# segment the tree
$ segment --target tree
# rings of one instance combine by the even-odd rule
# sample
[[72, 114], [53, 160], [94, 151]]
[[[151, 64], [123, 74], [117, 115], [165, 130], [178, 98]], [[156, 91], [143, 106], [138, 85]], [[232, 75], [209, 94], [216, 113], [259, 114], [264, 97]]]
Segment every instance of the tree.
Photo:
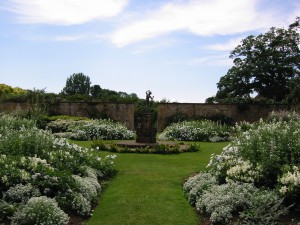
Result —
[[299, 27], [299, 18], [297, 18], [295, 23], [291, 24], [287, 30], [282, 28], [271, 28], [267, 33], [256, 36], [251, 35], [244, 39], [241, 44], [236, 47], [229, 55], [233, 60], [234, 66], [228, 70], [227, 74], [221, 78], [218, 84], [218, 90], [216, 97], [218, 102], [241, 100], [249, 100], [252, 93], [256, 93], [260, 96], [266, 99], [271, 99], [277, 102], [285, 100], [293, 93], [296, 92], [293, 88], [298, 88], [297, 81], [299, 80], [300, 68], [300, 52], [299, 48], [300, 40], [300, 36], [298, 31]]
[[91, 91], [91, 96], [94, 98], [100, 98], [101, 93], [102, 89], [101, 89], [100, 85], [93, 85], [92, 87], [91, 85], [90, 93]]
[[90, 93], [90, 84], [91, 86], [90, 78], [82, 73], [75, 73], [69, 77], [66, 81], [66, 86], [63, 88], [62, 93], [68, 95], [73, 95], [77, 94], [84, 95], [89, 95]]

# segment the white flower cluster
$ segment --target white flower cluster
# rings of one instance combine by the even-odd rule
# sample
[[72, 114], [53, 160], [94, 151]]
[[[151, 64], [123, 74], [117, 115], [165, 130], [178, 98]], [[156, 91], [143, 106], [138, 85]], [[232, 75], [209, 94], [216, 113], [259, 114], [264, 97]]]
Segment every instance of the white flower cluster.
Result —
[[172, 140], [177, 141], [175, 140], [196, 141], [224, 141], [228, 140], [229, 136], [228, 127], [224, 126], [219, 123], [207, 120], [200, 120], [198, 121], [185, 121], [174, 123], [170, 125], [159, 135], [158, 140]]
[[223, 148], [222, 154], [218, 155], [212, 154], [209, 162], [207, 166], [207, 168], [209, 168], [211, 173], [215, 175], [219, 180], [225, 180], [225, 179], [227, 175], [227, 170], [230, 168], [235, 166], [236, 164], [240, 159], [238, 156], [239, 149], [235, 146], [233, 146], [230, 144]]
[[37, 197], [41, 195], [40, 191], [29, 183], [29, 184], [24, 185], [22, 184], [18, 184], [15, 186], [8, 189], [3, 195], [3, 199], [8, 202], [25, 203], [32, 197]]
[[87, 177], [81, 177], [77, 175], [73, 175], [73, 178], [77, 187], [76, 191], [72, 193], [71, 198], [71, 208], [79, 215], [83, 216], [87, 216], [91, 214], [91, 206], [92, 202], [96, 200], [97, 195], [101, 192], [101, 187], [99, 183], [98, 183], [96, 171], [95, 171], [91, 168], [85, 168], [86, 170]]
[[72, 192], [71, 199], [72, 197], [71, 203], [71, 207], [72, 211], [73, 211], [77, 214], [84, 217], [89, 216], [91, 213], [91, 203], [80, 193], [75, 193], [77, 192], [73, 193]]
[[234, 182], [230, 182], [222, 185], [213, 185], [209, 190], [204, 192], [197, 200], [196, 205], [197, 210], [201, 212], [210, 214], [210, 220], [214, 223], [221, 223], [228, 224], [233, 217], [233, 213], [237, 212], [237, 210], [242, 210], [246, 208], [251, 198], [252, 193], [257, 192], [257, 189], [251, 184], [239, 184]]
[[260, 166], [256, 166], [256, 167], [248, 160], [245, 161], [240, 158], [239, 157], [235, 165], [227, 170], [227, 178], [226, 176], [227, 181], [231, 179], [237, 181], [239, 181], [249, 183], [253, 183], [256, 181], [258, 181], [261, 176], [261, 168]]
[[17, 211], [15, 213], [12, 218], [12, 225], [38, 224], [45, 225], [65, 225], [68, 223], [69, 219], [68, 215], [61, 210], [58, 206], [56, 201], [54, 199], [48, 198], [44, 196], [38, 197], [32, 197], [24, 207]]
[[279, 191], [283, 194], [285, 194], [288, 192], [295, 191], [299, 190], [300, 186], [300, 174], [299, 167], [293, 165], [292, 172], [288, 171], [287, 173], [283, 174], [281, 178], [279, 178], [279, 182], [282, 186]]
[[114, 122], [110, 120], [105, 120], [102, 119], [98, 120], [91, 120], [84, 124], [80, 124], [74, 127], [72, 131], [73, 133], [72, 138], [76, 140], [86, 140], [101, 139], [112, 140], [119, 139], [117, 140], [124, 139], [133, 139], [134, 137], [134, 132], [127, 129], [126, 126], [120, 123]]
[[195, 204], [197, 199], [203, 194], [203, 192], [211, 188], [212, 185], [216, 185], [217, 183], [216, 178], [209, 173], [203, 173], [205, 172], [201, 173], [189, 178], [184, 184], [183, 188], [184, 192], [186, 195], [190, 204], [193, 205]]

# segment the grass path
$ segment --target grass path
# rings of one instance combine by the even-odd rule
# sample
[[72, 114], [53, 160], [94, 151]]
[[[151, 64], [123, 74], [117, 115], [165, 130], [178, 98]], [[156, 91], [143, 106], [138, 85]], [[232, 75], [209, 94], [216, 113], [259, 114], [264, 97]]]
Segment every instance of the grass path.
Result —
[[88, 221], [88, 225], [189, 225], [196, 225], [200, 223], [194, 210], [188, 203], [182, 191], [182, 185], [185, 179], [192, 174], [201, 170], [205, 169], [210, 157], [211, 153], [220, 153], [222, 149], [227, 143], [201, 143], [201, 151], [194, 153], [186, 153], [177, 155], [133, 154], [117, 154], [116, 167], [119, 171], [117, 175], [111, 182], [102, 197], [99, 205], [94, 212], [92, 218]]

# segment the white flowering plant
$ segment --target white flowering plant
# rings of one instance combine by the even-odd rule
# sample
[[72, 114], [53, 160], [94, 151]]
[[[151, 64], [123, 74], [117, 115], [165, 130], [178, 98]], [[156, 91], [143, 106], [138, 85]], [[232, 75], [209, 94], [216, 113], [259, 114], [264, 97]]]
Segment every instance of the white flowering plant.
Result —
[[10, 224], [15, 225], [37, 224], [52, 225], [65, 225], [68, 223], [69, 219], [68, 215], [63, 211], [59, 208], [57, 203], [54, 199], [48, 198], [44, 196], [38, 197], [32, 197], [24, 206], [19, 208], [11, 218], [12, 223]]
[[213, 185], [217, 185], [217, 181], [215, 176], [214, 176], [210, 173], [203, 172], [191, 177], [184, 183], [183, 188], [184, 192], [187, 197], [190, 204], [194, 206], [197, 200], [204, 192], [205, 191], [210, 189]]
[[[68, 199], [70, 195], [77, 196], [80, 194], [85, 198], [89, 205], [94, 204], [97, 196], [101, 193], [100, 181], [113, 176], [116, 172], [114, 165], [115, 155], [108, 155], [102, 158], [99, 152], [94, 149], [87, 149], [71, 143], [67, 140], [63, 138], [55, 138], [51, 132], [38, 129], [29, 122], [25, 122], [26, 126], [17, 127], [16, 124], [20, 124], [27, 120], [21, 119], [19, 123], [17, 118], [12, 118], [8, 116], [0, 117], [0, 121], [5, 124], [5, 128], [1, 127], [0, 132], [0, 199], [3, 199], [2, 205], [5, 210], [0, 211], [0, 218], [5, 217], [4, 213], [12, 210], [16, 211], [14, 222], [16, 224], [20, 223], [18, 219], [24, 214], [24, 204], [29, 204], [28, 199], [35, 197], [42, 197], [55, 198], [59, 199], [58, 207], [62, 207], [65, 210], [76, 214], [78, 210], [71, 207], [67, 208], [62, 199]], [[86, 215], [91, 213], [90, 211], [83, 214]]]
[[134, 139], [134, 132], [129, 130], [128, 130], [126, 126], [118, 122], [115, 122], [111, 120], [107, 119], [100, 119], [98, 120], [90, 120], [84, 123], [78, 124], [72, 127], [68, 128], [72, 130], [73, 134], [71, 138], [75, 140], [91, 140], [95, 139], [112, 140], [117, 140]]
[[[229, 224], [233, 223], [233, 217], [238, 215], [238, 224], [260, 225], [267, 224], [278, 224], [279, 219], [282, 215], [287, 214], [289, 210], [294, 204], [298, 204], [300, 196], [300, 121], [295, 114], [291, 116], [284, 114], [286, 119], [281, 119], [277, 117], [270, 120], [262, 120], [253, 124], [245, 123], [237, 124], [235, 128], [235, 137], [231, 143], [225, 147], [220, 155], [212, 155], [209, 163], [207, 167], [209, 172], [201, 173], [191, 178], [184, 184], [183, 189], [192, 205], [196, 202], [196, 207], [199, 212], [210, 215], [210, 219], [213, 224]], [[216, 183], [211, 183], [207, 189], [202, 188], [205, 183], [215, 179]], [[203, 182], [201, 177], [206, 177]]]
[[278, 184], [278, 175], [282, 174], [283, 168], [287, 165], [300, 165], [300, 141], [299, 137], [300, 133], [300, 122], [295, 120], [283, 121], [283, 120], [268, 122], [261, 120], [245, 132], [239, 132], [229, 146], [225, 147], [220, 155], [213, 155], [207, 167], [217, 176], [219, 180], [223, 182], [227, 179], [232, 179], [237, 181], [252, 182], [259, 186], [267, 186], [273, 188]]
[[221, 141], [226, 141], [229, 139], [230, 135], [229, 131], [229, 127], [220, 123], [208, 120], [198, 120], [196, 121], [185, 121], [174, 123], [168, 126], [158, 137], [159, 140], [186, 141], [210, 141], [214, 142]]

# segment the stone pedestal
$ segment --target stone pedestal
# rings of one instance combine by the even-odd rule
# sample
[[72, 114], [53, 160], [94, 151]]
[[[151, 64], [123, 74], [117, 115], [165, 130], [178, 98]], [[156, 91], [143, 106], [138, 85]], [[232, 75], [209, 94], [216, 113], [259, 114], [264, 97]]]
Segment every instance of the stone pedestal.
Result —
[[153, 113], [148, 112], [146, 113], [142, 113], [139, 115], [136, 130], [137, 137], [136, 142], [139, 143], [156, 143], [156, 137], [157, 129], [153, 127], [152, 114]]

